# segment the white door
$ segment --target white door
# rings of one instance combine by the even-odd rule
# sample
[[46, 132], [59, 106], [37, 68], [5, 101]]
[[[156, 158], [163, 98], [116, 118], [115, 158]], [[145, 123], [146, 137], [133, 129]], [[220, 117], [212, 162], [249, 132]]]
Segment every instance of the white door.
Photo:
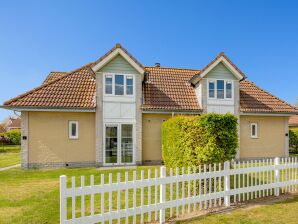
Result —
[[120, 165], [133, 164], [134, 144], [133, 134], [134, 130], [133, 124], [106, 124], [105, 127], [105, 140], [104, 161], [104, 165]]

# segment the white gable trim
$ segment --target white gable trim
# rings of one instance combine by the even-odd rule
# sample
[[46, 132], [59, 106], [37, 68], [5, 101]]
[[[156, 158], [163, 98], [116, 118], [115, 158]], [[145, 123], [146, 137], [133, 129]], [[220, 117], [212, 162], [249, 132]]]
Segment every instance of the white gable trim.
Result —
[[219, 58], [213, 63], [204, 71], [200, 74], [201, 78], [203, 78], [205, 76], [221, 62], [222, 62], [233, 75], [240, 80], [244, 78], [244, 76], [235, 69], [233, 65], [226, 60], [222, 55], [220, 58]]
[[120, 55], [133, 67], [140, 73], [143, 74], [145, 72], [143, 68], [141, 67], [125, 53], [121, 48], [117, 48], [105, 58], [93, 67], [92, 70], [95, 72], [99, 70], [107, 64], [113, 59], [117, 56]]

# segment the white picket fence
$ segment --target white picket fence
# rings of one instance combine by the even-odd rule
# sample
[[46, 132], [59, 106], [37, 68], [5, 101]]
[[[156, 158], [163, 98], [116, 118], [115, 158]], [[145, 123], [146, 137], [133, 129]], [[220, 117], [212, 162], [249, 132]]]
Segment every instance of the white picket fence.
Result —
[[181, 216], [197, 210], [214, 208], [215, 207], [226, 206], [255, 198], [264, 197], [272, 195], [279, 196], [280, 193], [296, 191], [298, 183], [298, 167], [297, 158], [275, 158], [275, 160], [270, 159], [264, 160], [241, 162], [225, 162], [223, 167], [222, 164], [204, 165], [197, 167], [187, 169], [186, 173], [184, 169], [169, 169], [167, 173], [165, 167], [161, 167], [160, 171], [148, 169], [146, 173], [142, 170], [137, 176], [137, 172], [133, 170], [132, 177], [126, 171], [123, 177], [119, 172], [115, 178], [110, 172], [107, 183], [104, 174], [101, 174], [99, 184], [95, 184], [95, 180], [100, 178], [98, 176], [90, 176], [90, 183], [86, 187], [84, 176], [81, 177], [80, 186], [76, 185], [74, 176], [67, 184], [67, 176], [60, 176], [60, 223], [145, 223], [156, 222], [163, 223], [167, 219]]

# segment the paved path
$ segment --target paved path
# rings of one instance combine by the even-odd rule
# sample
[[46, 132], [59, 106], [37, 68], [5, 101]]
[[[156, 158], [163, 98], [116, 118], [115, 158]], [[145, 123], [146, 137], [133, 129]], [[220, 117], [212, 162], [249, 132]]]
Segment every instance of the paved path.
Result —
[[20, 167], [21, 164], [18, 164], [14, 165], [6, 167], [0, 168], [0, 172], [3, 171], [14, 168], [19, 167]]

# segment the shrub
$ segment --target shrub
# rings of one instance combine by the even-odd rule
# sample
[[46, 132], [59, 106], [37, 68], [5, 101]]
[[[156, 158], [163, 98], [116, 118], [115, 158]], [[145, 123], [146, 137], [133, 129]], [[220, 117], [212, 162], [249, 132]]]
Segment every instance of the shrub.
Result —
[[234, 115], [228, 114], [224, 115], [220, 114], [207, 114], [200, 116], [176, 116], [164, 122], [162, 128], [162, 149], [163, 159], [167, 167], [181, 167], [194, 166], [203, 163], [216, 163], [225, 161], [234, 158], [238, 144], [237, 119]]
[[6, 132], [5, 131], [4, 136], [9, 139], [10, 143], [10, 144], [19, 145], [21, 144], [21, 131], [19, 130], [10, 130]]
[[289, 132], [289, 144], [290, 152], [293, 153], [298, 153], [298, 129], [290, 129]]

